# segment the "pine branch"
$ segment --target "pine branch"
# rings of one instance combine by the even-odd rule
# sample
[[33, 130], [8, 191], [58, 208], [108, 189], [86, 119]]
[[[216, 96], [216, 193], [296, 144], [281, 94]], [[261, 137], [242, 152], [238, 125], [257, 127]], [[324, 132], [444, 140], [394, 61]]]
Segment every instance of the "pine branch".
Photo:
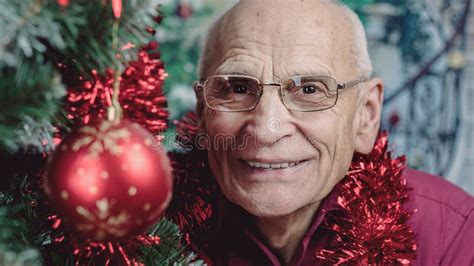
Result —
[[43, 15], [41, 1], [35, 1], [31, 0], [23, 1], [16, 1], [0, 0], [0, 6], [2, 6], [0, 13], [0, 19], [2, 26], [0, 29], [0, 67], [16, 67], [21, 65], [23, 59], [28, 58], [34, 58], [36, 63], [42, 63], [42, 55], [46, 50], [46, 46], [42, 43], [41, 39], [49, 39], [50, 44], [59, 48], [63, 46], [63, 42], [58, 30], [58, 25], [52, 21], [52, 17]]
[[[114, 50], [112, 46], [112, 32], [113, 24], [116, 20], [113, 16], [110, 4], [104, 4], [100, 1], [77, 0], [71, 2], [69, 6], [63, 10], [63, 15], [56, 18], [61, 27], [63, 35], [68, 37], [65, 41], [66, 44], [64, 49], [53, 49], [51, 55], [57, 63], [61, 63], [71, 68], [73, 73], [81, 73], [82, 76], [88, 77], [91, 70], [96, 70], [100, 73], [113, 66], [116, 59]], [[158, 0], [149, 0], [145, 1], [123, 1], [123, 12], [119, 21], [120, 25], [118, 35], [120, 46], [130, 43], [138, 48], [152, 40], [154, 37], [145, 30], [149, 27], [153, 27], [158, 24], [153, 20], [158, 14], [157, 8]], [[120, 59], [124, 62], [136, 57], [138, 49], [127, 49], [120, 52]], [[82, 19], [71, 20], [71, 16]]]
[[181, 244], [182, 236], [177, 225], [165, 218], [162, 218], [160, 222], [149, 232], [152, 235], [160, 237], [160, 246], [144, 246], [141, 248], [143, 253], [142, 258], [142, 262], [146, 265], [203, 265], [203, 262], [196, 259], [196, 255], [187, 251], [185, 246]]
[[2, 111], [0, 114], [0, 149], [10, 152], [14, 152], [20, 149], [30, 149], [34, 148], [35, 151], [44, 152], [52, 149], [52, 136], [54, 128], [52, 124], [60, 122], [58, 115], [60, 108], [61, 99], [65, 94], [65, 89], [61, 82], [60, 77], [51, 64], [40, 65], [27, 62], [16, 69], [16, 73], [12, 73], [13, 69], [3, 69], [0, 73], [0, 106], [2, 106]]
[[[114, 65], [116, 51], [112, 47], [112, 25], [116, 20], [113, 16], [110, 2], [82, 0], [73, 1], [66, 7], [59, 6], [55, 0], [32, 0], [18, 1], [0, 0], [0, 56], [0, 105], [2, 109], [0, 116], [0, 149], [12, 153], [22, 150], [37, 152], [49, 152], [52, 148], [53, 125], [64, 124], [63, 116], [61, 112], [61, 99], [65, 94], [64, 83], [70, 85], [80, 77], [88, 78], [92, 70], [101, 72]], [[138, 48], [149, 42], [154, 37], [146, 29], [157, 25], [153, 18], [158, 15], [157, 0], [125, 1], [118, 34], [120, 46], [129, 43]], [[124, 63], [132, 58], [136, 58], [138, 49], [128, 49], [120, 52], [120, 59]], [[61, 68], [62, 76], [55, 67], [59, 64], [67, 68]]]
[[[30, 193], [18, 193], [17, 189], [23, 188], [26, 183], [26, 178], [22, 180], [17, 178], [16, 181], [21, 181], [13, 186], [8, 193], [0, 193], [0, 228], [2, 229], [0, 232], [0, 265], [41, 265], [42, 261], [39, 250], [35, 247], [45, 239], [37, 236], [39, 225], [43, 224], [37, 222], [38, 215], [30, 207], [35, 198], [34, 194], [27, 196]], [[20, 194], [20, 197], [14, 196]], [[31, 221], [36, 221], [35, 223], [31, 223]]]

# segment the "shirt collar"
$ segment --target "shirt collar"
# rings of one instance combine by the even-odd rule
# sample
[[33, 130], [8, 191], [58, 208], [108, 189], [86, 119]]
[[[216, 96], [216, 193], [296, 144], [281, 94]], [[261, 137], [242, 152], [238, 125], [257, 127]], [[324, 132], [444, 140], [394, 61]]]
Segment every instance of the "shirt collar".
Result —
[[337, 211], [342, 211], [343, 209], [338, 203], [338, 199], [340, 195], [340, 186], [336, 185], [333, 189], [322, 201], [314, 217], [313, 222], [311, 226], [305, 235], [305, 237], [312, 237], [316, 230], [318, 229], [322, 222], [328, 212]]

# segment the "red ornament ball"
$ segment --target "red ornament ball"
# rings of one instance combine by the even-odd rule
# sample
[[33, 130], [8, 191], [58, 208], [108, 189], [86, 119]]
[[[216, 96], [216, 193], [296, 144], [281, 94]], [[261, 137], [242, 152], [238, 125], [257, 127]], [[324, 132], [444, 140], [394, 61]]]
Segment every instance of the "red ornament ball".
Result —
[[167, 154], [163, 151], [155, 137], [137, 124], [125, 120], [118, 122], [102, 120], [83, 127], [73, 132], [65, 138], [57, 148], [51, 159], [48, 168], [48, 175], [45, 181], [45, 189], [53, 206], [78, 236], [101, 242], [124, 240], [142, 233], [152, 225], [156, 223], [170, 202], [172, 194], [172, 179], [170, 163]]

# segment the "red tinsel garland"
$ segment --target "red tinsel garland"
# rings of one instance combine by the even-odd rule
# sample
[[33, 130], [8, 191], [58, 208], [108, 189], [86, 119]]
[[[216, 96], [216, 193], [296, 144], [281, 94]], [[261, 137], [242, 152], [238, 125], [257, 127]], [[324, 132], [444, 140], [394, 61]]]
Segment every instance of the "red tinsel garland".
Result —
[[96, 265], [145, 265], [136, 259], [140, 257], [141, 251], [141, 247], [146, 246], [158, 246], [160, 243], [160, 237], [144, 234], [138, 236], [125, 242], [111, 242], [103, 243], [97, 242], [87, 239], [80, 239], [64, 230], [61, 219], [56, 215], [51, 215], [49, 218], [52, 224], [51, 229], [52, 242], [46, 247], [56, 253], [57, 252], [74, 255], [74, 265], [88, 265], [92, 262]]
[[407, 222], [412, 214], [403, 208], [403, 204], [408, 198], [409, 189], [404, 178], [400, 178], [405, 167], [405, 156], [393, 159], [388, 151], [388, 140], [387, 133], [383, 132], [379, 136], [371, 153], [367, 155], [355, 154], [351, 167], [345, 179], [339, 185], [340, 195], [337, 202], [345, 211], [344, 216], [331, 217], [325, 221], [324, 225], [334, 232], [335, 236], [327, 249], [316, 251], [316, 258], [318, 262], [334, 264], [367, 265], [388, 265], [401, 264], [406, 265], [416, 258], [416, 244], [413, 230]]
[[[402, 205], [408, 198], [409, 189], [405, 180], [400, 177], [405, 167], [405, 157], [393, 159], [388, 151], [388, 138], [387, 133], [383, 132], [379, 136], [371, 153], [367, 155], [355, 154], [351, 167], [346, 177], [337, 187], [340, 191], [338, 202], [344, 211], [343, 215], [337, 216], [328, 212], [323, 225], [334, 232], [334, 236], [327, 249], [315, 251], [315, 262], [323, 264], [376, 265], [408, 264], [416, 258], [416, 244], [413, 230], [407, 222], [412, 213], [405, 210]], [[181, 141], [183, 147], [193, 147], [188, 154], [182, 154], [174, 159], [175, 178], [186, 186], [175, 185], [175, 196], [171, 206], [179, 206], [169, 213], [185, 232], [190, 232], [190, 242], [201, 248], [208, 246], [200, 232], [210, 231], [209, 227], [215, 218], [213, 214], [217, 203], [214, 198], [211, 202], [209, 195], [217, 195], [216, 183], [209, 171], [206, 154], [199, 150], [196, 145], [197, 123], [197, 116], [191, 113], [177, 123], [178, 129], [178, 141]]]

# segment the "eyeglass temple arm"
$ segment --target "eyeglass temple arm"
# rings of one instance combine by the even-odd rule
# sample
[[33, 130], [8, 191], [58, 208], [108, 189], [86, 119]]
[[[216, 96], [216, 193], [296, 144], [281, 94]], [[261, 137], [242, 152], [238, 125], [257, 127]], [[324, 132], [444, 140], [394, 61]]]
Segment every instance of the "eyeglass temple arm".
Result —
[[337, 89], [344, 89], [352, 87], [358, 84], [359, 83], [367, 81], [367, 79], [366, 78], [363, 78], [359, 79], [351, 81], [345, 83], [341, 83], [337, 84]]

